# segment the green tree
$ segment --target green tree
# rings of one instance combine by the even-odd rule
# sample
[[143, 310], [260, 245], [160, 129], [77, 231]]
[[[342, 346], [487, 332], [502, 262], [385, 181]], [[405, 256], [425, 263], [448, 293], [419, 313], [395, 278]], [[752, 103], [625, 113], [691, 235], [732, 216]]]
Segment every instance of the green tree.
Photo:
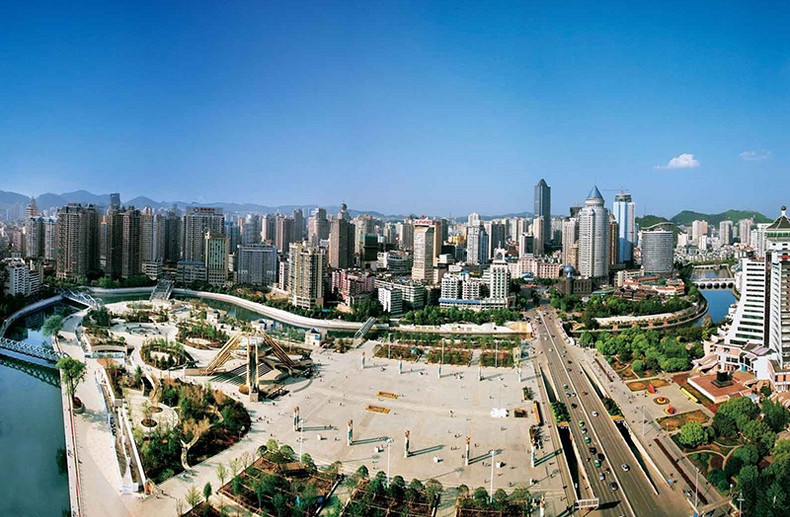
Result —
[[721, 412], [717, 412], [713, 420], [712, 426], [718, 436], [728, 437], [732, 438], [737, 436], [738, 432], [738, 427], [735, 420], [731, 415]]
[[763, 455], [773, 448], [776, 439], [776, 435], [766, 423], [762, 421], [753, 420], [748, 422], [743, 429], [743, 434], [751, 443], [755, 445], [760, 452]]
[[691, 448], [697, 447], [707, 442], [707, 433], [704, 427], [699, 422], [691, 421], [693, 422], [688, 422], [681, 427], [679, 437], [679, 441], [684, 445]]
[[63, 316], [59, 314], [54, 314], [47, 318], [44, 323], [41, 330], [44, 336], [51, 336], [56, 335], [62, 330], [63, 326]]
[[632, 362], [631, 367], [634, 373], [641, 376], [641, 375], [644, 371], [645, 367], [645, 362], [639, 359], [637, 359]]
[[204, 485], [203, 492], [202, 491], [205, 501], [207, 505], [208, 503], [211, 495], [213, 491], [212, 487], [209, 481]]
[[780, 404], [774, 402], [770, 400], [766, 400], [762, 402], [761, 408], [763, 415], [763, 421], [776, 433], [782, 432], [790, 420], [790, 412]]
[[74, 397], [77, 385], [85, 379], [87, 369], [86, 364], [70, 357], [66, 356], [57, 361], [56, 366], [61, 372], [63, 381], [66, 385], [67, 393], [72, 397]]
[[739, 430], [743, 431], [747, 423], [754, 420], [759, 415], [759, 408], [749, 397], [736, 397], [728, 400], [721, 404], [717, 412], [728, 415], [734, 419]]
[[228, 473], [227, 467], [222, 463], [219, 463], [216, 469], [216, 472], [218, 477], [220, 481], [220, 486], [224, 486], [225, 484], [225, 480], [227, 479]]
[[187, 492], [185, 497], [187, 503], [191, 508], [197, 505], [200, 501], [200, 495], [198, 491], [194, 485], [191, 485]]

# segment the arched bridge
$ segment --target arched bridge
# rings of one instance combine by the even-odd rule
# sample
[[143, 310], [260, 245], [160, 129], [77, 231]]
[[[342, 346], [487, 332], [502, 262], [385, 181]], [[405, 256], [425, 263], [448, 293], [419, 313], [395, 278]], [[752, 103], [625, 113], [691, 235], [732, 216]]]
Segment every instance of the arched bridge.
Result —
[[698, 279], [693, 281], [696, 286], [703, 289], [730, 289], [735, 288], [735, 278], [704, 278], [702, 279]]
[[62, 357], [66, 356], [66, 354], [52, 349], [26, 343], [16, 341], [4, 338], [0, 338], [0, 349], [6, 350], [51, 362], [56, 362]]
[[85, 292], [68, 290], [65, 290], [60, 293], [64, 299], [67, 299], [86, 306], [90, 308], [97, 309], [102, 305], [101, 301], [93, 297], [89, 294]]
[[60, 375], [57, 369], [51, 366], [32, 363], [27, 361], [18, 359], [8, 356], [0, 355], [0, 366], [5, 366], [25, 373], [54, 387], [59, 388], [61, 383], [60, 379]]

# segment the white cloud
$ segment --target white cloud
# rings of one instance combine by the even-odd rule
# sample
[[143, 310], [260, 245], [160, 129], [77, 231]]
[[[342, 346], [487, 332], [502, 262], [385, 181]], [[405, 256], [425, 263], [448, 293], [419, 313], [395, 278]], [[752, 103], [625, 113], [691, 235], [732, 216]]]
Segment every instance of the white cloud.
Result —
[[739, 154], [740, 158], [745, 161], [760, 161], [772, 158], [773, 154], [771, 150], [761, 149], [763, 150], [752, 150], [744, 151]]
[[693, 154], [683, 153], [673, 158], [665, 165], [658, 165], [653, 168], [658, 169], [685, 169], [700, 167], [700, 162], [695, 158]]

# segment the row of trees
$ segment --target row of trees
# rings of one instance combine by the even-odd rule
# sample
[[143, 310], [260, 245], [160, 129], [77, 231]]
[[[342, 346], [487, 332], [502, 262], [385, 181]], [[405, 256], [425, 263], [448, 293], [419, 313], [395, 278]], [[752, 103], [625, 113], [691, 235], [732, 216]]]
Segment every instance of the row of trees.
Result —
[[520, 312], [507, 309], [498, 309], [483, 311], [475, 311], [468, 309], [461, 309], [454, 307], [443, 309], [437, 306], [429, 306], [424, 309], [409, 311], [401, 318], [400, 322], [404, 324], [425, 325], [440, 325], [450, 323], [466, 323], [481, 324], [493, 322], [497, 325], [502, 325], [508, 321], [514, 321], [521, 320], [522, 316]]

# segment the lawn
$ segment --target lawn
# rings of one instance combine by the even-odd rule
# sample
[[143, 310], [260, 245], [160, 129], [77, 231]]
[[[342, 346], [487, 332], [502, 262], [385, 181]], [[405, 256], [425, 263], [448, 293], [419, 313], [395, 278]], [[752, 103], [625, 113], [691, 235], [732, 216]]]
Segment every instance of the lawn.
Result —
[[664, 387], [671, 385], [668, 381], [660, 378], [653, 378], [655, 379], [634, 381], [626, 383], [626, 384], [631, 391], [641, 391], [647, 389], [648, 384], [652, 384], [654, 388], [658, 389]]

